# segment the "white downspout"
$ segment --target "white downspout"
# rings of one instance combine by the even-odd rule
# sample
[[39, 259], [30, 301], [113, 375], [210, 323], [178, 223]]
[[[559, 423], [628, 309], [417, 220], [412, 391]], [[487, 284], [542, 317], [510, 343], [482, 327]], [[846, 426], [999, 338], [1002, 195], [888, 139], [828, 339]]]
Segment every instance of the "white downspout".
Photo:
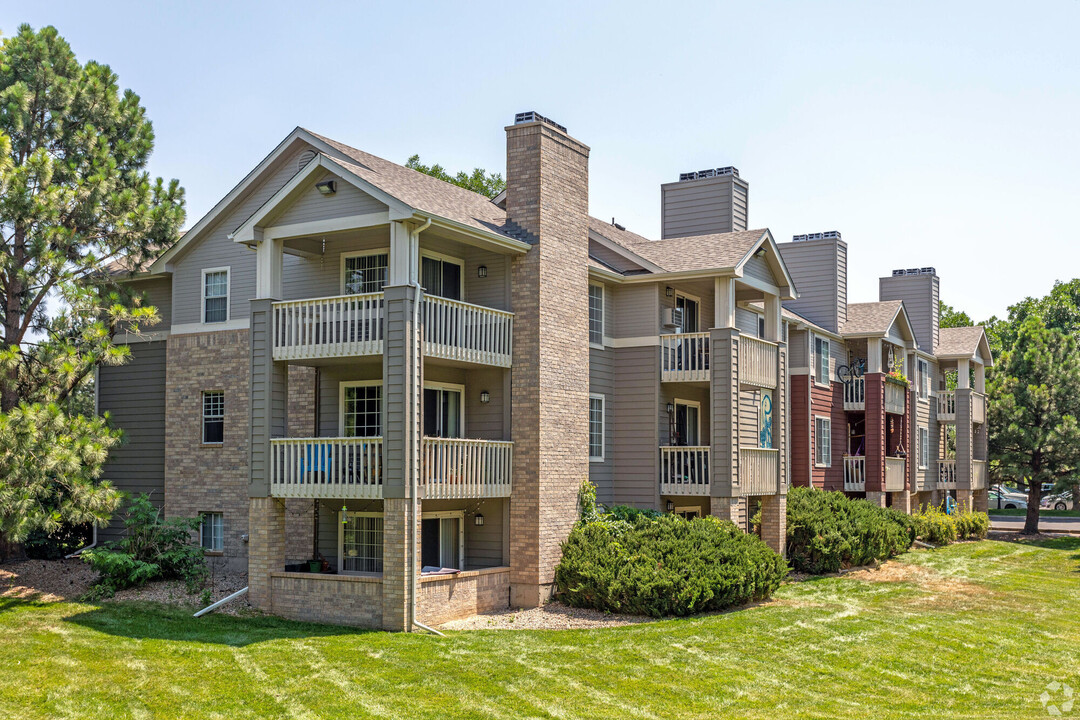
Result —
[[96, 547], [98, 542], [98, 528], [97, 523], [93, 523], [93, 527], [92, 542], [89, 544], [65, 556], [65, 559], [70, 559], [79, 556], [84, 551]]
[[[415, 453], [419, 452], [419, 448], [412, 448], [407, 456], [406, 465], [408, 472], [410, 488], [409, 560], [407, 564], [409, 575], [409, 627], [415, 626], [439, 636], [445, 636], [440, 632], [419, 622], [416, 617], [418, 586], [418, 572], [416, 554], [417, 549], [415, 520], [419, 513], [418, 485], [414, 462]], [[419, 235], [432, 224], [430, 216], [424, 223], [411, 233], [417, 241], [410, 244], [410, 274], [418, 271], [419, 261]], [[412, 387], [419, 379], [417, 372], [418, 363], [422, 362], [422, 349], [410, 342], [409, 354], [414, 354], [413, 361], [409, 363], [409, 382]], [[415, 290], [413, 321], [413, 332], [418, 332], [420, 313], [420, 296], [422, 289], [420, 285], [414, 278], [407, 284]], [[409, 403], [406, 420], [410, 428], [415, 426], [418, 420], [415, 403]], [[417, 257], [411, 255], [415, 250]]]

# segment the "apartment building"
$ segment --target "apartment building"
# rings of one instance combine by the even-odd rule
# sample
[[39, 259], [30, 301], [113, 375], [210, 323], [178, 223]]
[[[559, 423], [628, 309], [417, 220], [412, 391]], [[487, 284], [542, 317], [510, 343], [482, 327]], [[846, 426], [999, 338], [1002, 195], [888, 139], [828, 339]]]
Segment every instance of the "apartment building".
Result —
[[[497, 608], [535, 606], [550, 597], [561, 545], [577, 518], [578, 488], [591, 478], [601, 501], [730, 519], [746, 530], [760, 510], [762, 539], [784, 552], [787, 486], [795, 480], [901, 503], [888, 471], [907, 433], [938, 426], [948, 418], [937, 405], [922, 412], [917, 390], [902, 392], [905, 410], [894, 412], [897, 389], [884, 376], [898, 354], [938, 382], [942, 367], [974, 368], [975, 388], [959, 387], [948, 402], [957, 431], [951, 481], [958, 492], [970, 488], [979, 469], [958, 455], [986, 443], [973, 409], [989, 354], [979, 338], [949, 334], [909, 316], [919, 278], [882, 282], [882, 303], [846, 307], [840, 242], [777, 245], [769, 230], [748, 228], [749, 185], [733, 167], [687, 173], [660, 188], [662, 238], [653, 241], [588, 214], [588, 148], [542, 115], [522, 113], [506, 128], [507, 190], [491, 200], [298, 127], [151, 266], [122, 273], [159, 310], [163, 324], [131, 337], [132, 361], [99, 371], [98, 402], [127, 433], [127, 443], [112, 454], [104, 476], [126, 490], [151, 493], [168, 515], [202, 516], [200, 540], [213, 560], [248, 572], [251, 602], [269, 612], [298, 619], [405, 630]], [[834, 380], [836, 361], [865, 347], [871, 356], [859, 390], [862, 406], [847, 410], [846, 387]], [[873, 451], [845, 448], [838, 433], [858, 411], [876, 438]], [[809, 418], [836, 417], [823, 468], [806, 451], [827, 436]], [[922, 475], [904, 465], [907, 492], [923, 492]], [[818, 247], [832, 247], [833, 260], [796, 257]], [[864, 458], [858, 475], [844, 476], [848, 456]], [[822, 266], [833, 278], [816, 288]]]

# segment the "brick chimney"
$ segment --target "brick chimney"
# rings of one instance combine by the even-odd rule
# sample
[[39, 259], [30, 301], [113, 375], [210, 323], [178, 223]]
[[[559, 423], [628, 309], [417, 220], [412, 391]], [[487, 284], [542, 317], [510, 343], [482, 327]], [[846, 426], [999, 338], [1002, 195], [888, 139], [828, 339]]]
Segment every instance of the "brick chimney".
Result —
[[517, 114], [514, 124], [507, 127], [506, 212], [512, 231], [533, 246], [525, 255], [515, 257], [512, 264], [512, 304], [515, 313], [512, 382], [513, 489], [510, 504], [511, 605], [532, 608], [551, 597], [555, 567], [561, 557], [560, 544], [565, 540], [577, 518], [577, 494], [588, 475], [588, 383], [583, 381], [582, 369], [588, 367], [588, 147], [569, 136], [565, 128], [533, 112]]
[[891, 300], [902, 300], [914, 331], [919, 349], [935, 355], [939, 342], [939, 302], [940, 298], [939, 279], [933, 267], [914, 268], [894, 270], [891, 276], [879, 278], [879, 297], [880, 301]]
[[838, 230], [793, 236], [792, 242], [778, 244], [778, 248], [799, 292], [798, 300], [783, 302], [786, 308], [833, 332], [839, 332], [847, 318], [847, 246]]
[[681, 173], [679, 181], [662, 185], [661, 232], [662, 239], [740, 231], [748, 229], [748, 182], [740, 178], [738, 168], [728, 167]]

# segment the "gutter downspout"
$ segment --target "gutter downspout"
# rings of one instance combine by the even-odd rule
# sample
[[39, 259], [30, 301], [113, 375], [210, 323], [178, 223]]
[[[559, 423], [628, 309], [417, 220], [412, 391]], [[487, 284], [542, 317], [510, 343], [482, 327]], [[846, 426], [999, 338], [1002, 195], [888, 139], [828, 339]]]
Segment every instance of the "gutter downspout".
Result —
[[79, 556], [84, 551], [96, 547], [98, 543], [98, 526], [94, 522], [93, 527], [92, 542], [89, 544], [65, 556], [65, 559], [70, 559]]
[[[416, 617], [418, 586], [416, 531], [415, 520], [419, 513], [418, 484], [417, 471], [413, 463], [420, 448], [411, 448], [406, 460], [410, 487], [409, 558], [407, 565], [409, 573], [409, 594], [408, 621], [410, 629], [414, 626], [442, 637], [442, 633], [418, 621]], [[417, 242], [410, 242], [410, 273], [418, 271], [419, 259], [419, 235], [433, 223], [429, 216], [426, 221], [411, 233]], [[413, 332], [418, 333], [420, 314], [420, 302], [422, 289], [419, 283], [414, 279], [407, 284], [415, 290], [413, 321]], [[416, 353], [415, 362], [409, 362], [410, 386], [414, 385], [420, 379], [417, 374], [417, 364], [423, 361], [422, 349], [411, 343], [409, 353]], [[411, 402], [408, 407], [406, 422], [413, 428], [419, 421], [416, 404]], [[412, 257], [415, 248], [418, 257]]]

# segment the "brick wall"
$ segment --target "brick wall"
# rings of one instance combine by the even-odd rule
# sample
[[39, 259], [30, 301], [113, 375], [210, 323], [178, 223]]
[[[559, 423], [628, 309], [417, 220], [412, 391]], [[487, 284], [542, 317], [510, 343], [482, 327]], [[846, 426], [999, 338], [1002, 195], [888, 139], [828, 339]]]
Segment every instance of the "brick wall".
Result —
[[294, 620], [374, 628], [382, 628], [382, 581], [377, 577], [275, 572], [270, 574], [270, 591], [272, 595], [271, 613]]
[[425, 624], [439, 624], [453, 620], [466, 618], [480, 613], [509, 608], [510, 571], [507, 567], [468, 571], [453, 575], [420, 577], [419, 588], [417, 618]]
[[[224, 524], [224, 556], [233, 569], [246, 570], [247, 546], [241, 538], [248, 533], [249, 389], [249, 335], [246, 329], [169, 336], [167, 343], [167, 369], [165, 403], [165, 512], [167, 516], [195, 516], [201, 512], [222, 512]], [[202, 395], [203, 391], [222, 391], [224, 395], [224, 442], [216, 445], [202, 444]]]
[[[315, 427], [316, 373], [314, 367], [290, 366], [288, 370], [288, 401], [286, 405], [288, 437], [312, 437], [316, 436]], [[286, 563], [304, 562], [312, 558], [314, 546], [313, 500], [286, 499], [285, 508]]]

